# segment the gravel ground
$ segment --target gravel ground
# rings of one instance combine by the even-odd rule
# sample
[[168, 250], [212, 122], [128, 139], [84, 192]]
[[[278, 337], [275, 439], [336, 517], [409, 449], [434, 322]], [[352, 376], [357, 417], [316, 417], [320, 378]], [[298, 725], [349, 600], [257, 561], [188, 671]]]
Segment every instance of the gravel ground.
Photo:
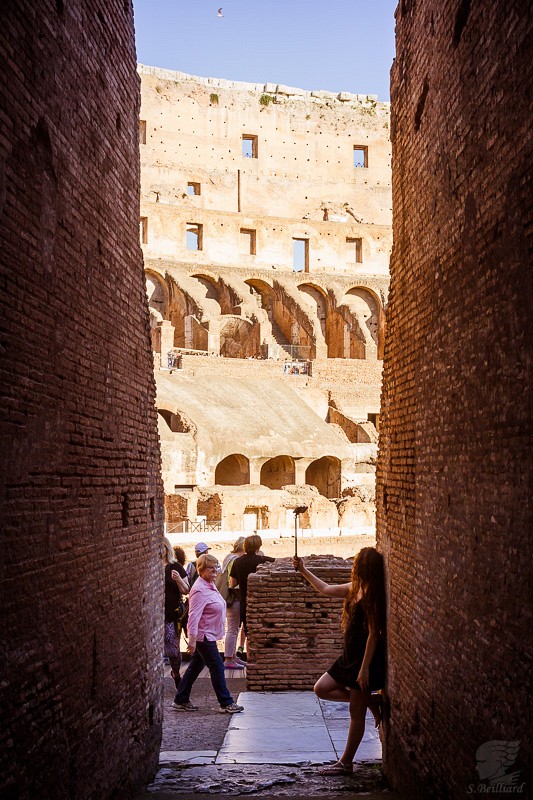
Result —
[[[191, 703], [200, 706], [201, 712], [181, 712], [173, 711], [171, 706], [175, 693], [174, 681], [170, 678], [165, 678], [164, 692], [165, 692], [162, 751], [199, 750], [218, 750], [222, 745], [231, 715], [218, 713], [219, 705], [209, 678], [198, 678], [193, 687], [191, 694]], [[235, 701], [239, 693], [246, 690], [245, 678], [233, 678], [228, 681], [228, 686]]]
[[[375, 546], [375, 537], [367, 535], [320, 537], [304, 537], [301, 531], [298, 537], [298, 552], [300, 556], [317, 555], [332, 555], [345, 558], [352, 558], [362, 547]], [[294, 553], [294, 537], [287, 536], [274, 539], [264, 538], [262, 550], [265, 554], [277, 558], [291, 557]], [[221, 563], [225, 555], [231, 551], [233, 544], [226, 542], [217, 542], [212, 540], [208, 542], [213, 553]], [[194, 545], [200, 539], [194, 538], [190, 543], [182, 545], [188, 560], [195, 560]], [[204, 534], [210, 538], [217, 534]]]

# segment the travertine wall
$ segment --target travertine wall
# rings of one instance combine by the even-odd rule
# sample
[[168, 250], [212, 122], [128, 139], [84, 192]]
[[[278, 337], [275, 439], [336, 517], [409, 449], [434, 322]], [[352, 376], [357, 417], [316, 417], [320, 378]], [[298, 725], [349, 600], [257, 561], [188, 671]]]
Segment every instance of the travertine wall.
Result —
[[[331, 665], [342, 650], [341, 619], [343, 600], [321, 596], [294, 570], [290, 559], [278, 559], [273, 563], [262, 564], [248, 580], [247, 615], [249, 631], [247, 646], [248, 652], [247, 689], [258, 691], [310, 690], [316, 681]], [[350, 580], [352, 562], [331, 556], [311, 556], [304, 559], [307, 567], [320, 578], [329, 583], [345, 583]]]
[[[142, 214], [149, 219], [145, 253], [148, 258], [192, 259], [199, 265], [215, 262], [228, 265], [274, 267], [292, 270], [292, 238], [309, 238], [309, 273], [343, 273], [388, 272], [391, 235], [389, 105], [371, 96], [312, 92], [275, 85], [261, 85], [202, 78], [152, 67], [139, 66], [142, 82], [141, 118], [146, 122], [146, 143], [140, 145], [143, 171]], [[185, 223], [203, 224], [203, 251], [192, 255], [185, 247]], [[242, 135], [257, 136], [257, 157], [242, 156]], [[346, 238], [363, 238], [362, 263], [356, 263]], [[367, 148], [367, 167], [354, 168], [354, 145]], [[251, 255], [240, 229], [256, 231], [256, 254]], [[200, 195], [187, 195], [188, 182], [200, 184]]]
[[529, 447], [531, 430], [531, 267], [527, 249], [530, 244], [531, 92], [531, 8], [527, 2], [468, 3], [402, 0], [397, 11], [397, 57], [392, 73], [394, 241], [385, 361], [378, 487], [378, 545], [386, 556], [389, 586], [389, 690], [391, 709], [385, 747], [387, 775], [405, 798], [463, 798], [475, 792], [500, 791], [478, 779], [476, 750], [487, 741], [519, 742], [518, 758], [504, 766], [501, 780], [518, 770], [516, 786], [524, 797], [531, 791], [531, 723], [528, 685], [531, 672], [531, 524]]
[[161, 563], [162, 502], [147, 305], [138, 230], [139, 184], [137, 119], [139, 106], [131, 4], [122, 0], [73, 0], [51, 3], [3, 2], [0, 34], [2, 133], [0, 140], [0, 235], [3, 264], [0, 324], [2, 340], [2, 530], [0, 643], [2, 667], [1, 698], [2, 715], [0, 795], [20, 800], [124, 797], [156, 770], [161, 727], [162, 578]]
[[[211, 488], [219, 495], [219, 485], [247, 486], [253, 504], [259, 503], [262, 486], [276, 491], [285, 486], [313, 485], [330, 500], [361, 483], [362, 463], [373, 472], [377, 448], [375, 434], [358, 441], [354, 431], [378, 414], [391, 236], [389, 106], [373, 97], [305, 91], [284, 86], [244, 84], [141, 66], [141, 239], [144, 252], [160, 415], [168, 424], [160, 423], [165, 493], [186, 491], [189, 511], [195, 506], [190, 490]], [[240, 528], [249, 521], [236, 519], [238, 504], [226, 492], [222, 520]], [[308, 250], [306, 262], [293, 261], [293, 239], [304, 239]], [[287, 508], [272, 495], [267, 516], [284, 520]], [[243, 151], [243, 136], [253, 137], [249, 158]], [[330, 527], [331, 509], [327, 508], [320, 527]], [[196, 234], [193, 250], [186, 238], [193, 228]], [[354, 160], [354, 147], [365, 155], [359, 163]]]

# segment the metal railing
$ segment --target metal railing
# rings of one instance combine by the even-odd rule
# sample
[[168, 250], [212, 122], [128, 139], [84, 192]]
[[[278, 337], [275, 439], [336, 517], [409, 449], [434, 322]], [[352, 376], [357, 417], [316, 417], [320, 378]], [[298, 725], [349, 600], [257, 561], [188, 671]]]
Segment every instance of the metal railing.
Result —
[[178, 523], [166, 524], [166, 534], [183, 533], [194, 533], [217, 532], [222, 531], [222, 520], [191, 520], [187, 518]]
[[310, 375], [310, 362], [296, 361], [298, 362], [285, 362], [283, 365], [283, 374], [291, 376], [294, 375]]

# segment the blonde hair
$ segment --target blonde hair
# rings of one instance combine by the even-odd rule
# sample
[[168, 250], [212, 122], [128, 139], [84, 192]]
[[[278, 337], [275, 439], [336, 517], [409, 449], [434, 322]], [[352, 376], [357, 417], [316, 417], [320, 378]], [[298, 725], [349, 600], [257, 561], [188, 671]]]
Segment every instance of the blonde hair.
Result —
[[197, 561], [197, 568], [199, 575], [206, 567], [213, 566], [218, 566], [218, 561], [216, 557], [207, 553], [200, 555]]
[[244, 536], [240, 536], [234, 543], [232, 553], [239, 553], [244, 552], [244, 546], [245, 538]]
[[165, 558], [167, 563], [170, 564], [176, 563], [175, 555], [171, 543], [165, 535], [164, 539], [165, 553]]

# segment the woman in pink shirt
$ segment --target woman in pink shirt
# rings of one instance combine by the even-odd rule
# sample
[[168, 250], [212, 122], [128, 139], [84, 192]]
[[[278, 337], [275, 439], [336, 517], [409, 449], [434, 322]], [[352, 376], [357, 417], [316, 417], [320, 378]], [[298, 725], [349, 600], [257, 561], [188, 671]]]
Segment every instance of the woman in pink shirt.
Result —
[[220, 713], [237, 713], [243, 711], [243, 707], [235, 703], [227, 687], [224, 672], [224, 663], [218, 651], [217, 640], [223, 638], [225, 630], [226, 612], [226, 602], [217, 589], [215, 584], [218, 568], [217, 558], [205, 553], [198, 558], [197, 567], [199, 577], [195, 582], [189, 594], [188, 637], [188, 651], [192, 656], [188, 667], [180, 681], [172, 708], [178, 711], [195, 711], [199, 709], [190, 702], [190, 693], [193, 685], [205, 665], [209, 670], [212, 684], [220, 705]]

